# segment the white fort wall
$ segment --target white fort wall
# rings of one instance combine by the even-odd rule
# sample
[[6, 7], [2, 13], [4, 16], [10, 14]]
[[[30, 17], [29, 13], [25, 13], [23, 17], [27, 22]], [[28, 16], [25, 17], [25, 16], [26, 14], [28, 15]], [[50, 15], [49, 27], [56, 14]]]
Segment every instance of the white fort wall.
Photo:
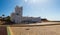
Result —
[[16, 5], [15, 12], [11, 14], [11, 21], [17, 23], [21, 23], [22, 19], [22, 7], [17, 6]]
[[15, 10], [16, 11], [12, 13], [11, 16], [11, 21], [17, 23], [21, 23], [23, 21], [30, 21], [28, 20], [32, 21], [36, 21], [41, 22], [41, 18], [39, 17], [24, 17], [22, 16], [22, 12], [23, 8], [18, 6], [16, 6]]

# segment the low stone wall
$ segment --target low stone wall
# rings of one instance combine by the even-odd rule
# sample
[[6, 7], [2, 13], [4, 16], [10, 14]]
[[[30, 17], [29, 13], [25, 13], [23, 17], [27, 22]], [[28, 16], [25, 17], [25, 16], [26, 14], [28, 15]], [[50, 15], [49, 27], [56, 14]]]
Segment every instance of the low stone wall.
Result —
[[0, 35], [7, 35], [7, 28], [6, 27], [2, 27], [1, 25], [0, 30]]

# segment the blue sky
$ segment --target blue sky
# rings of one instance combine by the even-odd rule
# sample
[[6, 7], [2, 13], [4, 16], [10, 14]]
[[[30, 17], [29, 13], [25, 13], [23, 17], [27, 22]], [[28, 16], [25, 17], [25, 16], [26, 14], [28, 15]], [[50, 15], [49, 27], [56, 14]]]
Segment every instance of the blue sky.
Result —
[[21, 6], [23, 6], [23, 16], [32, 16], [37, 17], [46, 18], [50, 20], [60, 20], [60, 0], [0, 0], [0, 17], [3, 13], [4, 14], [7, 16], [11, 14], [13, 11], [14, 13], [14, 9], [16, 5]]

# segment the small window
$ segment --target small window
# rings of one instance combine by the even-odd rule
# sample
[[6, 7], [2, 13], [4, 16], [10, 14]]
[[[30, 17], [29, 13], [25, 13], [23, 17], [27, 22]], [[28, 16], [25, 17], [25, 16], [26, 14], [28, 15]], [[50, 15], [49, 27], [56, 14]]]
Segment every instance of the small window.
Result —
[[18, 13], [15, 15], [20, 15]]

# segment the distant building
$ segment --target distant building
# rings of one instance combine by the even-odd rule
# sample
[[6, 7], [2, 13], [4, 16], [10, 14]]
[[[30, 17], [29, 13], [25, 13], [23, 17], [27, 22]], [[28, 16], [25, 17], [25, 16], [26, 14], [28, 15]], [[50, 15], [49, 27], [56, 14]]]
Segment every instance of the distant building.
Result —
[[20, 23], [24, 21], [27, 22], [25, 21], [37, 22], [41, 22], [41, 18], [39, 17], [23, 17], [22, 15], [23, 7], [16, 6], [15, 11], [15, 12], [11, 14], [11, 21], [16, 23]]

